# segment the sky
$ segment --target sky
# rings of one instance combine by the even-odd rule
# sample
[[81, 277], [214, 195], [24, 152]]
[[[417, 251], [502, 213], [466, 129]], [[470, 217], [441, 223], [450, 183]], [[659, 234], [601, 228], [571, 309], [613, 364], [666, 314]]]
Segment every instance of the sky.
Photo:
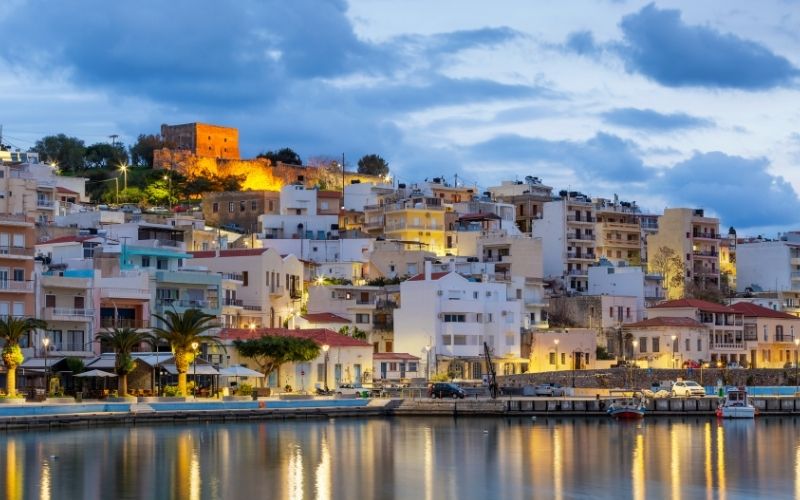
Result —
[[396, 180], [411, 183], [439, 175], [482, 188], [532, 175], [558, 190], [579, 190], [591, 196], [634, 200], [647, 211], [659, 212], [668, 207], [697, 207], [721, 218], [723, 231], [733, 225], [742, 236], [800, 229], [800, 105], [800, 0], [672, 2], [598, 1], [358, 0], [242, 0], [225, 4], [209, 0], [142, 1], [137, 2], [6, 0], [0, 14], [0, 116], [5, 142], [25, 150], [46, 134], [65, 133], [95, 144], [116, 133], [128, 145], [141, 133], [157, 133], [160, 125], [201, 121], [239, 128], [241, 153], [246, 157], [289, 146], [304, 158], [344, 156], [351, 169], [362, 155], [378, 153], [388, 161]]

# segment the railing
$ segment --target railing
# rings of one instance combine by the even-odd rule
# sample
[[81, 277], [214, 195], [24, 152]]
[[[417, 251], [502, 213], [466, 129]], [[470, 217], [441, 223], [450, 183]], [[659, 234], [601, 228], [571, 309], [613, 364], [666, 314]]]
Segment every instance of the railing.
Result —
[[792, 271], [791, 273], [791, 277], [794, 278], [800, 278], [800, 271]]
[[190, 308], [214, 308], [218, 307], [218, 301], [200, 300], [184, 300], [164, 299], [160, 299], [158, 302], [159, 305], [164, 306], [170, 306], [174, 305], [179, 307]]
[[585, 234], [567, 233], [567, 239], [570, 239], [582, 241], [593, 241], [596, 239], [594, 234], [589, 235]]
[[118, 318], [108, 317], [100, 317], [100, 326], [106, 328], [112, 328], [116, 327], [123, 328], [149, 328], [149, 320], [141, 319]]
[[262, 306], [260, 305], [247, 304], [243, 304], [243, 309], [249, 311], [262, 311]]
[[715, 257], [719, 255], [718, 252], [712, 251], [706, 251], [694, 250], [696, 251], [692, 251], [693, 255], [700, 256]]
[[89, 347], [92, 343], [74, 343], [56, 342], [52, 344], [53, 350], [58, 351], [86, 352], [92, 351]]
[[584, 276], [588, 275], [588, 270], [582, 270], [572, 269], [567, 272], [566, 275], [571, 276]]
[[242, 307], [243, 305], [243, 300], [241, 299], [232, 299], [227, 298], [223, 299], [223, 305], [226, 306], [231, 306]]
[[716, 343], [712, 342], [709, 349], [744, 349], [744, 343], [723, 343], [725, 342], [720, 343]]
[[722, 237], [718, 234], [714, 233], [710, 233], [696, 232], [696, 231], [692, 233], [692, 237], [694, 238], [713, 239], [719, 239]]
[[142, 289], [118, 287], [101, 287], [101, 297], [108, 298], [127, 298], [134, 296], [144, 299], [149, 299], [150, 295], [150, 289]]
[[574, 252], [567, 252], [567, 257], [571, 259], [580, 259], [595, 260], [595, 255], [593, 254], [578, 254]]
[[92, 309], [59, 308], [57, 307], [47, 307], [45, 310], [54, 316], [87, 317], [91, 317], [94, 316], [94, 310]]
[[397, 302], [389, 300], [380, 299], [376, 301], [376, 308], [381, 309], [394, 309], [398, 307], [398, 306]]
[[573, 215], [568, 215], [567, 217], [567, 221], [574, 222], [583, 222], [592, 223], [597, 221], [596, 217], [588, 216], [581, 217], [577, 217]]
[[243, 274], [235, 273], [221, 273], [222, 279], [239, 281], [243, 281]]
[[33, 282], [29, 281], [16, 281], [2, 280], [0, 283], [0, 290], [26, 291], [33, 291]]
[[[744, 341], [758, 341], [758, 337], [757, 333], [753, 332], [745, 332], [744, 335]], [[782, 340], [778, 340], [776, 337], [776, 341], [780, 341]]]
[[37, 207], [40, 208], [51, 208], [54, 206], [54, 202], [51, 200], [41, 199], [37, 199]]
[[374, 303], [374, 301], [369, 299], [366, 300], [356, 299], [355, 303], [358, 305], [373, 305]]
[[34, 249], [30, 248], [17, 247], [9, 246], [0, 246], [0, 255], [9, 255], [30, 256], [34, 256]]

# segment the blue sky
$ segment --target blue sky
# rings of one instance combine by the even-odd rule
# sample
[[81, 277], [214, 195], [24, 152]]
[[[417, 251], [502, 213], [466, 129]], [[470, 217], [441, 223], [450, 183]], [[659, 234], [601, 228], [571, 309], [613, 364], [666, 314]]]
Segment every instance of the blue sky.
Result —
[[140, 133], [157, 133], [160, 124], [202, 121], [239, 127], [244, 156], [289, 145], [305, 158], [346, 155], [351, 162], [369, 152], [384, 155], [399, 180], [414, 181], [437, 175], [459, 178], [483, 188], [504, 180], [536, 175], [550, 185], [607, 197], [617, 194], [656, 212], [668, 206], [702, 206], [745, 233], [770, 233], [798, 228], [800, 173], [795, 167], [800, 158], [800, 5], [794, 0], [681, 2], [594, 1], [584, 2], [368, 0], [358, 1], [241, 1], [222, 7], [210, 0], [127, 2], [7, 0], [0, 14], [0, 118], [7, 142], [25, 148], [44, 135], [63, 131], [93, 144], [116, 132], [128, 144]]

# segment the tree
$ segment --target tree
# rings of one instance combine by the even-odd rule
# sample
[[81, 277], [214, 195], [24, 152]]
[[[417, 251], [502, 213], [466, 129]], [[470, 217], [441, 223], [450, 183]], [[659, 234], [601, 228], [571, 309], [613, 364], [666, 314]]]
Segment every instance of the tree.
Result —
[[388, 164], [381, 156], [374, 154], [370, 154], [362, 157], [358, 162], [358, 173], [362, 174], [378, 176], [386, 176], [389, 172], [389, 168]]
[[671, 248], [662, 245], [655, 253], [652, 257], [648, 259], [648, 267], [650, 271], [661, 275], [663, 279], [664, 287], [667, 291], [667, 299], [674, 299], [679, 298], [683, 295], [685, 270], [682, 258]]
[[306, 362], [318, 357], [321, 349], [320, 345], [310, 339], [286, 336], [274, 336], [266, 335], [261, 337], [247, 340], [234, 340], [234, 347], [240, 355], [252, 359], [267, 377], [280, 368], [284, 363], [293, 362]]
[[218, 327], [215, 316], [204, 313], [198, 309], [188, 309], [182, 314], [175, 311], [167, 311], [162, 315], [152, 315], [164, 326], [153, 329], [152, 333], [155, 338], [165, 340], [171, 347], [174, 354], [175, 363], [178, 374], [178, 391], [180, 395], [187, 396], [187, 374], [189, 366], [194, 360], [195, 354], [192, 344], [206, 342], [221, 346], [218, 337], [206, 334], [210, 329]]
[[24, 360], [19, 343], [22, 338], [38, 329], [42, 329], [46, 328], [46, 323], [42, 320], [31, 318], [20, 318], [12, 316], [0, 317], [0, 339], [4, 344], [2, 351], [2, 356], [3, 362], [7, 370], [6, 391], [9, 396], [13, 397], [16, 392], [16, 369]]
[[137, 139], [136, 143], [130, 147], [130, 153], [131, 161], [133, 165], [144, 165], [152, 167], [154, 160], [154, 152], [156, 149], [169, 148], [173, 148], [174, 144], [169, 141], [164, 140], [159, 134], [150, 135], [140, 134]]
[[86, 149], [83, 141], [74, 137], [69, 137], [62, 133], [54, 136], [47, 136], [37, 141], [32, 151], [37, 152], [42, 160], [49, 162], [55, 162], [62, 170], [73, 171], [83, 168]]
[[86, 148], [85, 159], [86, 166], [90, 168], [94, 168], [115, 167], [119, 165], [128, 163], [128, 153], [123, 144], [117, 144], [113, 145], [106, 143], [96, 143]]
[[358, 328], [357, 326], [353, 326], [352, 331], [349, 326], [344, 326], [339, 329], [338, 333], [357, 339], [366, 340], [367, 338], [367, 332]]
[[257, 158], [267, 158], [274, 166], [279, 162], [291, 165], [303, 165], [301, 157], [296, 152], [289, 148], [286, 147], [276, 151], [271, 150], [257, 155]]
[[131, 355], [132, 351], [145, 342], [149, 342], [151, 338], [150, 334], [145, 332], [130, 328], [114, 328], [110, 330], [98, 333], [95, 338], [106, 345], [113, 350], [116, 355], [115, 364], [115, 372], [118, 376], [118, 394], [123, 397], [127, 394], [127, 375], [137, 366]]

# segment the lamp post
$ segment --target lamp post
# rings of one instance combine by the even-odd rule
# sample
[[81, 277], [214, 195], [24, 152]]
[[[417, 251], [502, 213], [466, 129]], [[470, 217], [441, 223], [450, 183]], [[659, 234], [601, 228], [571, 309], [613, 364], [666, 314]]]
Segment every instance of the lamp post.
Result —
[[171, 211], [172, 208], [172, 204], [171, 195], [172, 188], [171, 175], [167, 174], [164, 175], [164, 180], [168, 180], [168, 205]]
[[671, 336], [672, 344], [672, 359], [673, 369], [676, 368], [676, 358], [677, 346], [676, 342], [677, 338], [676, 334]]
[[629, 375], [630, 385], [633, 386], [633, 382], [632, 371], [634, 366], [636, 366], [636, 358], [637, 360], [636, 350], [638, 346], [639, 342], [637, 340], [633, 340], [632, 343], [632, 364], [629, 369]]
[[197, 353], [199, 345], [198, 342], [192, 342], [191, 346], [194, 352], [193, 364], [194, 378], [194, 383], [193, 396], [196, 401], [197, 389], [197, 379], [196, 375], [197, 359]]
[[42, 343], [44, 347], [44, 361], [45, 361], [44, 365], [45, 371], [44, 369], [45, 375], [45, 394], [49, 393], [49, 387], [48, 364], [48, 348], [50, 341], [49, 337], [42, 338]]
[[327, 383], [328, 379], [328, 373], [329, 351], [330, 347], [327, 343], [322, 346], [322, 350], [324, 351], [324, 389], [326, 393], [329, 391]]
[[560, 340], [558, 339], [554, 339], [555, 353], [555, 361], [556, 371], [558, 371], [559, 367], [558, 351], [558, 347]]
[[124, 190], [127, 190], [127, 172], [128, 168], [127, 164], [121, 164], [119, 168], [122, 172], [124, 177]]
[[430, 345], [426, 345], [423, 349], [425, 351], [426, 359], [426, 381], [430, 381], [430, 355], [431, 347]]
[[795, 338], [793, 342], [794, 342], [795, 346], [795, 373], [796, 391], [796, 395], [798, 391], [798, 388], [800, 388], [800, 382], [798, 382], [798, 346], [800, 346], [800, 338]]

